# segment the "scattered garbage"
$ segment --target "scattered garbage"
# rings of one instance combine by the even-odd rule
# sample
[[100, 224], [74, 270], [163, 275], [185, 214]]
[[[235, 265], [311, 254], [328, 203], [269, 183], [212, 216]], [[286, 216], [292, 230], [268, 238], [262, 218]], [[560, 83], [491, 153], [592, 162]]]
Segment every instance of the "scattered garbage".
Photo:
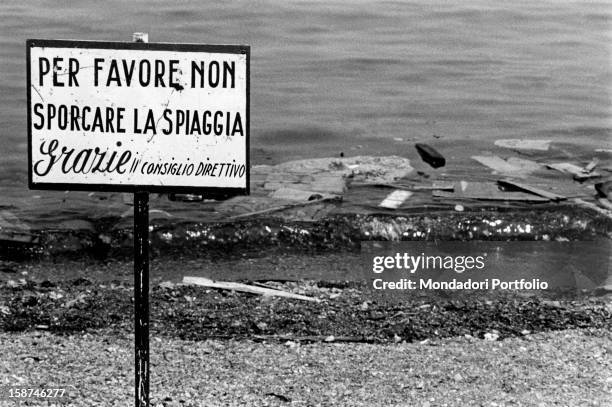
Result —
[[546, 151], [549, 149], [551, 141], [549, 140], [540, 140], [518, 139], [502, 139], [494, 141], [494, 144], [501, 147], [509, 148], [514, 149], [535, 150]]
[[541, 165], [533, 161], [515, 157], [511, 157], [507, 159], [504, 159], [498, 156], [472, 156], [472, 159], [494, 170], [495, 173], [523, 178], [532, 173], [540, 169]]
[[427, 163], [434, 168], [437, 168], [445, 166], [446, 162], [445, 158], [437, 151], [432, 147], [428, 145], [420, 143], [416, 143], [415, 146], [419, 154], [423, 161]]
[[573, 175], [574, 179], [581, 182], [592, 178], [596, 178], [601, 177], [600, 173], [593, 171], [589, 171], [585, 168], [581, 167], [571, 163], [563, 162], [561, 163], [554, 163], [545, 165], [549, 168], [554, 169], [561, 172], [566, 173]]
[[440, 198], [453, 198], [458, 199], [463, 198], [483, 200], [538, 202], [546, 202], [551, 199], [519, 191], [502, 191], [496, 183], [490, 182], [473, 182], [461, 181], [455, 188], [453, 192], [433, 190], [433, 196]]
[[326, 194], [313, 191], [302, 190], [293, 188], [279, 188], [271, 193], [270, 196], [275, 199], [297, 201], [308, 201], [319, 200], [325, 198], [338, 198], [338, 195]]
[[[410, 174], [414, 170], [409, 160], [403, 157], [395, 156], [376, 157], [372, 156], [356, 156], [339, 158], [334, 157], [300, 160], [286, 162], [267, 168], [268, 176], [266, 183], [274, 180], [282, 183], [287, 181], [291, 183], [302, 182], [300, 177], [304, 175], [311, 176], [321, 173], [327, 176], [344, 178], [349, 177], [355, 181], [371, 183], [391, 183]], [[287, 179], [287, 174], [291, 175], [292, 179]], [[310, 190], [318, 191], [315, 187]]]

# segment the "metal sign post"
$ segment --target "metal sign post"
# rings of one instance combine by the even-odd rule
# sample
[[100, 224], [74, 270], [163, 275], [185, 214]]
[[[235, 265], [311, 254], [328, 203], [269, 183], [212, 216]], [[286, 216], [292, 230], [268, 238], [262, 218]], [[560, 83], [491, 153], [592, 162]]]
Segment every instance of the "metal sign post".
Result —
[[[150, 373], [149, 366], [149, 249], [149, 194], [145, 190], [134, 193], [134, 284], [134, 309], [135, 323], [134, 327], [135, 347], [135, 407], [149, 407]], [[134, 33], [133, 38], [134, 42], [148, 42], [148, 33]]]
[[148, 238], [149, 218], [148, 214], [149, 208], [149, 197], [148, 192], [135, 192], [134, 197], [134, 284], [135, 348], [135, 407], [149, 407], [149, 401], [149, 277], [149, 243]]

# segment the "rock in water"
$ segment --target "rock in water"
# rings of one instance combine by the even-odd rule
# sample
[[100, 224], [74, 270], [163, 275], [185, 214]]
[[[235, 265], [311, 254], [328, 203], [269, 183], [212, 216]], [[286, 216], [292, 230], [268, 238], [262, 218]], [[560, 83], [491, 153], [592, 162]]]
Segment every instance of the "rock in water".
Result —
[[444, 157], [440, 153], [430, 146], [425, 144], [420, 143], [416, 143], [415, 146], [417, 150], [423, 161], [424, 161], [434, 168], [438, 168], [444, 166], [446, 162]]

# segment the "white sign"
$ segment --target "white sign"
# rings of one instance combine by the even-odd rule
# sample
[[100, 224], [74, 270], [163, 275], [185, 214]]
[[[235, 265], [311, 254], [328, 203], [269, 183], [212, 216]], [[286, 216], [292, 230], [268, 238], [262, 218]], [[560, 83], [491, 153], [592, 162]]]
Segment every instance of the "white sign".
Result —
[[28, 40], [28, 114], [30, 187], [34, 189], [72, 189], [83, 190], [184, 192], [193, 191], [247, 194], [249, 183], [249, 47], [184, 44], [120, 43], [74, 41]]

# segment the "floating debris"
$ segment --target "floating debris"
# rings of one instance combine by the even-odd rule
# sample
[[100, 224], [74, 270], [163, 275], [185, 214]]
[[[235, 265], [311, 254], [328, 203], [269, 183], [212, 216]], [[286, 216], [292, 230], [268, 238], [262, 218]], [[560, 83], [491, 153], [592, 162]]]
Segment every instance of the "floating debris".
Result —
[[562, 162], [564, 163], [554, 163], [545, 165], [549, 168], [554, 169], [561, 172], [571, 174], [576, 181], [582, 181], [593, 178], [601, 177], [601, 174], [593, 171], [587, 171], [586, 168], [580, 167], [574, 164], [570, 163]]
[[514, 149], [537, 150], [543, 151], [547, 151], [549, 149], [551, 141], [549, 140], [540, 140], [518, 139], [503, 139], [495, 141], [495, 145], [502, 147]]
[[270, 196], [275, 199], [279, 199], [295, 201], [309, 201], [321, 199], [326, 198], [337, 198], [337, 195], [325, 194], [319, 193], [319, 192], [303, 190], [291, 188], [281, 188], [272, 192]]
[[401, 190], [395, 190], [386, 197], [378, 206], [390, 209], [396, 209], [400, 207], [403, 203], [405, 201], [413, 195], [413, 193], [409, 191]]
[[519, 192], [501, 191], [496, 183], [490, 182], [471, 182], [461, 181], [453, 192], [441, 191], [434, 191], [432, 196], [442, 198], [463, 198], [483, 200], [502, 201], [545, 202], [551, 199], [529, 193]]
[[416, 143], [415, 146], [417, 150], [423, 161], [427, 163], [434, 168], [437, 168], [445, 166], [446, 162], [445, 158], [436, 150], [430, 146], [425, 144], [420, 143]]
[[520, 183], [507, 179], [498, 180], [498, 184], [504, 187], [508, 187], [528, 192], [554, 201], [558, 201], [568, 199], [564, 196], [555, 194], [551, 192], [540, 189], [526, 184]]
[[[355, 156], [356, 157], [306, 159], [286, 162], [263, 169], [268, 175], [266, 183], [274, 181], [278, 183], [295, 182], [295, 179], [308, 181], [309, 177], [316, 177], [316, 174], [343, 178], [350, 177], [355, 181], [373, 183], [391, 183], [410, 174], [414, 170], [407, 158], [396, 156], [375, 157], [369, 156]], [[322, 191], [312, 187], [307, 189], [322, 192], [333, 192], [331, 191]], [[286, 176], [296, 178], [290, 180]]]
[[524, 178], [529, 174], [540, 169], [541, 165], [536, 162], [529, 160], [513, 157], [511, 157], [505, 160], [498, 156], [472, 156], [472, 159], [492, 169], [497, 173], [507, 175]]
[[432, 185], [431, 186], [425, 185], [416, 185], [412, 188], [417, 191], [422, 190], [440, 190], [453, 191], [454, 189], [454, 183], [450, 182], [434, 181]]

